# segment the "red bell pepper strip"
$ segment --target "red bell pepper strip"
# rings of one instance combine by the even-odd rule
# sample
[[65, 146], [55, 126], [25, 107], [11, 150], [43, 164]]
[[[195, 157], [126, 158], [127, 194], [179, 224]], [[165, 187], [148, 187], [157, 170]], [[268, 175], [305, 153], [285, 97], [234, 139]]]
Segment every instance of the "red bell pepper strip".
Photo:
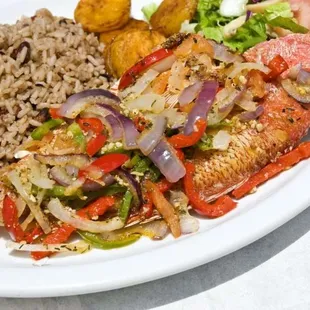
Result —
[[174, 209], [174, 208], [161, 192], [159, 190], [156, 184], [155, 184], [148, 180], [146, 180], [144, 186], [145, 184], [146, 189], [150, 194], [153, 203], [157, 209], [167, 223], [174, 237], [177, 238], [181, 235], [181, 229], [180, 225], [179, 218]]
[[127, 161], [129, 160], [129, 156], [125, 154], [115, 153], [111, 154], [109, 154], [102, 156], [93, 162], [92, 165], [101, 169], [104, 173], [108, 173], [116, 169], [121, 166]]
[[114, 197], [110, 196], [105, 196], [107, 197], [101, 197], [99, 198], [95, 201], [84, 208], [79, 210], [77, 213], [78, 216], [88, 219], [91, 219], [97, 216], [102, 215], [112, 206], [116, 203]]
[[184, 186], [185, 192], [194, 210], [198, 213], [202, 215], [206, 216], [210, 218], [215, 218], [220, 217], [224, 215], [229, 212], [236, 207], [237, 203], [233, 201], [230, 197], [226, 195], [220, 198], [212, 204], [210, 204], [201, 199], [199, 193], [196, 192], [193, 179], [195, 168], [193, 164], [188, 161], [185, 165], [186, 170], [186, 174], [184, 178]]
[[310, 157], [310, 142], [306, 142], [301, 144], [295, 149], [289, 153], [279, 157], [277, 161], [268, 165], [261, 170], [257, 173], [253, 175], [250, 179], [237, 189], [232, 192], [232, 194], [235, 198], [239, 199], [241, 198], [250, 192], [256, 187], [282, 172], [283, 171], [296, 164], [300, 161], [306, 159]]
[[49, 113], [52, 119], [54, 119], [63, 118], [58, 114], [59, 110], [60, 109], [54, 108], [50, 108], [49, 111]]
[[[115, 153], [111, 154], [103, 155], [92, 163], [91, 162], [91, 166], [96, 167], [100, 169], [105, 173], [108, 173], [116, 169], [121, 166], [127, 161], [129, 160], [129, 159], [128, 155], [124, 154]], [[88, 174], [87, 170], [87, 166], [84, 171], [84, 169], [83, 169], [79, 171], [79, 177], [86, 177], [86, 179]]]
[[[101, 197], [86, 207], [78, 211], [77, 215], [83, 218], [90, 219], [94, 217], [103, 215], [109, 208], [115, 204], [115, 200], [113, 196], [108, 196], [106, 197]], [[45, 244], [54, 244], [63, 243], [67, 241], [71, 235], [77, 228], [65, 223], [60, 226], [53, 232], [46, 236], [43, 242]], [[50, 252], [32, 252], [31, 255], [35, 260], [39, 260], [45, 257], [47, 257], [54, 253]]]
[[170, 183], [167, 179], [163, 178], [163, 179], [156, 183], [156, 185], [160, 192], [163, 193], [167, 192], [173, 185], [173, 183]]
[[93, 133], [93, 136], [87, 144], [86, 149], [87, 154], [92, 157], [93, 156], [103, 147], [107, 139], [102, 133], [103, 129], [104, 131], [104, 126], [99, 118], [81, 118], [77, 120], [77, 121], [81, 129], [84, 131]]
[[169, 138], [168, 141], [173, 147], [177, 149], [189, 147], [195, 145], [200, 140], [204, 133], [206, 129], [207, 125], [206, 121], [202, 119], [198, 119], [195, 124], [196, 129], [198, 130], [191, 133], [193, 134], [188, 135], [180, 134], [175, 135]]
[[267, 82], [275, 79], [279, 76], [284, 72], [289, 69], [289, 67], [287, 63], [281, 55], [276, 55], [268, 64], [268, 66], [271, 71], [267, 74], [264, 74], [263, 76], [265, 81]]
[[95, 134], [101, 134], [104, 129], [104, 125], [102, 123], [100, 119], [96, 118], [79, 118], [77, 121], [82, 130], [87, 132], [91, 131]]
[[2, 215], [4, 224], [7, 231], [15, 238], [16, 242], [19, 242], [23, 240], [25, 236], [25, 234], [18, 221], [18, 213], [16, 205], [14, 201], [7, 195], [4, 198], [3, 202]]
[[87, 143], [86, 150], [87, 154], [91, 157], [95, 155], [105, 144], [107, 139], [103, 134], [99, 134], [90, 139], [91, 140]]
[[143, 59], [137, 63], [123, 74], [123, 76], [121, 77], [118, 89], [122, 90], [133, 84], [138, 76], [145, 71], [151, 66], [157, 62], [173, 54], [173, 52], [174, 51], [162, 48], [147, 56]]
[[33, 230], [28, 233], [27, 232], [24, 238], [24, 240], [28, 243], [33, 243], [34, 241], [35, 240], [44, 234], [42, 228], [41, 230], [40, 226], [36, 225], [33, 229]]
[[180, 149], [175, 149], [177, 157], [181, 160], [180, 161], [184, 162], [185, 158], [185, 156], [182, 150]]
[[[142, 214], [147, 218], [151, 217], [153, 213], [153, 205], [150, 193], [149, 192], [145, 192], [143, 195], [144, 205], [143, 203], [142, 210]], [[166, 179], [164, 178], [155, 184], [160, 192], [163, 193], [167, 192], [173, 185], [173, 183], [171, 183]], [[182, 152], [181, 152], [182, 154], [184, 153]]]
[[143, 203], [144, 201], [141, 211], [142, 209], [142, 216], [143, 214], [146, 218], [150, 218], [153, 214], [153, 204], [150, 193], [149, 192], [145, 192], [143, 195]]

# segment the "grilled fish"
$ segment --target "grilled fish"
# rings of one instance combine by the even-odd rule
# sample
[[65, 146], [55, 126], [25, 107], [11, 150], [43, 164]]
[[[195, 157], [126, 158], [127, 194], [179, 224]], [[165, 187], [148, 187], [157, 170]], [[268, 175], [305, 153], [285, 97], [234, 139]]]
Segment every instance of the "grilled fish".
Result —
[[252, 175], [284, 153], [289, 151], [294, 148], [303, 136], [305, 136], [310, 126], [310, 112], [293, 99], [289, 97], [283, 89], [273, 86], [262, 104], [264, 107], [264, 112], [259, 119], [259, 123], [264, 127], [262, 131], [253, 128], [247, 128], [240, 133], [233, 135], [231, 145], [227, 151], [201, 152], [197, 153], [193, 160], [196, 170], [194, 178], [196, 188], [203, 199], [209, 201], [231, 191], [246, 180]]

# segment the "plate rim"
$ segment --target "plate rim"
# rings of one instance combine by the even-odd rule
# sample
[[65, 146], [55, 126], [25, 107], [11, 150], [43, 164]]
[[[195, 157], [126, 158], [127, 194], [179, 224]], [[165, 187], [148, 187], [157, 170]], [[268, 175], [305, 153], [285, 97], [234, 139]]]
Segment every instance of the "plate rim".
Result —
[[[199, 266], [234, 252], [268, 234], [299, 214], [310, 205], [310, 194], [305, 186], [299, 186], [306, 183], [310, 172], [310, 161], [299, 164], [300, 168], [297, 175], [291, 180], [286, 181], [282, 188], [271, 195], [256, 201], [255, 196], [251, 199], [252, 203], [257, 203], [257, 205], [243, 213], [238, 214], [227, 221], [207, 230], [194, 235], [189, 238], [185, 237], [165, 246], [145, 252], [90, 265], [83, 265], [83, 279], [77, 283], [76, 278], [71, 276], [77, 272], [81, 272], [81, 265], [65, 266], [23, 267], [0, 267], [0, 274], [5, 281], [0, 281], [0, 297], [34, 298], [43, 297], [53, 297], [77, 295], [100, 292], [126, 287], [143, 283], [173, 275]], [[38, 0], [11, 0], [10, 4], [6, 2], [0, 3], [0, 8], [8, 9], [20, 2], [26, 7], [26, 2], [32, 5], [42, 2]], [[147, 265], [141, 265], [141, 261], [155, 262], [150, 270]], [[112, 272], [111, 267], [119, 262], [117, 275]], [[287, 180], [292, 175], [285, 173], [280, 178]], [[230, 241], [232, 228], [234, 232], [234, 242]], [[266, 218], [265, 213], [272, 211], [272, 216]], [[145, 4], [153, 1], [135, 0]], [[183, 259], [175, 263], [175, 257]], [[258, 220], [262, 221], [257, 225], [252, 225]], [[186, 256], [189, 252], [197, 255]], [[207, 248], [212, 245], [212, 252]], [[294, 191], [294, 195], [286, 194]], [[70, 0], [71, 4], [78, 1]], [[298, 201], [293, 200], [298, 195]], [[286, 197], [283, 201], [283, 192]], [[250, 233], [244, 234], [249, 229]], [[63, 0], [57, 0], [58, 4]], [[270, 182], [278, 182], [277, 179]], [[41, 3], [48, 3], [46, 0]], [[62, 277], [60, 282], [60, 272]]]
[[[0, 284], [0, 297], [54, 297], [87, 294], [122, 288], [143, 283], [173, 275], [199, 266], [229, 254], [255, 241], [281, 226], [307, 208], [310, 204], [310, 196], [303, 186], [295, 186], [306, 181], [310, 171], [310, 162], [303, 162], [296, 176], [291, 181], [287, 181], [280, 190], [260, 201], [252, 208], [211, 229], [195, 235], [190, 238], [184, 238], [166, 246], [142, 253], [105, 262], [97, 263], [90, 265], [83, 265], [83, 280], [78, 284], [75, 278], [69, 276], [81, 270], [81, 265], [75, 265], [68, 268], [61, 266], [48, 266], [33, 268], [0, 268], [0, 273], [6, 281]], [[215, 246], [211, 252], [201, 246], [202, 244]], [[117, 274], [111, 273], [111, 265], [117, 266]], [[28, 279], [34, 273], [36, 278], [33, 283], [29, 283]], [[177, 264], [172, 256], [183, 258]], [[147, 264], [140, 264], [144, 260], [153, 266], [150, 270]], [[232, 230], [234, 230], [234, 243], [230, 240]], [[282, 199], [283, 193], [291, 193], [295, 195], [285, 195], [285, 200]], [[265, 215], [268, 210], [269, 214], [272, 208], [272, 215], [267, 217]], [[63, 278], [59, 284], [59, 272]], [[288, 178], [290, 175], [282, 175], [281, 178]], [[196, 253], [186, 258], [187, 253]], [[259, 225], [252, 225], [258, 220], [260, 221]], [[295, 197], [301, 197], [296, 202]], [[243, 233], [249, 231], [248, 235]], [[276, 179], [270, 182], [277, 182]], [[121, 265], [117, 263], [121, 260]]]

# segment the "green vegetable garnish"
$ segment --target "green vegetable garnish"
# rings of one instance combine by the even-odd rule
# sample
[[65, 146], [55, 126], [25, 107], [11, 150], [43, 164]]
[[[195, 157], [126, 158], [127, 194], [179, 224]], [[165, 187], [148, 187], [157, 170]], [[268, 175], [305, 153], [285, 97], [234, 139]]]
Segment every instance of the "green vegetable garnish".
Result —
[[72, 133], [73, 137], [73, 139], [78, 146], [81, 147], [82, 150], [85, 150], [86, 144], [86, 139], [83, 133], [83, 132], [80, 127], [77, 123], [73, 122], [67, 129], [67, 131]]
[[198, 24], [196, 31], [202, 31], [205, 37], [217, 41], [218, 43], [222, 43], [234, 51], [237, 51], [241, 53], [261, 42], [268, 40], [268, 30], [267, 26], [276, 27], [280, 27], [291, 31], [295, 33], [308, 33], [308, 29], [296, 23], [293, 17], [294, 16], [289, 3], [287, 2], [283, 2], [272, 5], [269, 6], [263, 13], [255, 14], [240, 27], [237, 29], [235, 34], [228, 38], [223, 36], [223, 27], [233, 20], [235, 18], [221, 16], [219, 10], [222, 0], [199, 0], [197, 11], [197, 18]]
[[158, 7], [159, 6], [155, 3], [151, 3], [147, 5], [142, 8], [142, 11], [145, 17], [149, 22], [152, 16], [156, 11]]
[[259, 43], [267, 40], [266, 20], [262, 14], [256, 14], [243, 24], [243, 26], [239, 27], [235, 35], [230, 38], [224, 40], [224, 44], [233, 50], [236, 50], [242, 53], [249, 48]]
[[77, 189], [73, 194], [69, 196], [65, 195], [66, 187], [58, 185], [55, 185], [53, 188], [48, 190], [47, 192], [47, 196], [60, 198], [61, 199], [75, 199], [78, 197], [84, 196], [83, 195], [83, 193], [81, 189]]
[[118, 147], [116, 146], [111, 149], [104, 151], [105, 152], [99, 151], [101, 156], [102, 155], [103, 155], [115, 153], [125, 153], [129, 152], [122, 147]]
[[106, 240], [101, 237], [97, 234], [89, 233], [91, 232], [78, 231], [79, 235], [88, 243], [92, 245], [93, 247], [106, 250], [124, 247], [132, 244], [140, 239], [141, 235], [139, 234], [133, 234], [128, 236], [124, 236], [124, 237], [117, 240]]
[[203, 151], [207, 151], [213, 149], [213, 136], [211, 135], [204, 134], [204, 136], [202, 138], [196, 145], [199, 149]]
[[37, 140], [42, 140], [43, 137], [50, 132], [50, 130], [55, 128], [59, 126], [65, 122], [61, 119], [50, 119], [34, 130], [31, 134], [32, 139]]
[[132, 172], [136, 172], [141, 173], [153, 182], [156, 182], [159, 178], [161, 174], [159, 170], [152, 162], [149, 158], [139, 153], [136, 153], [132, 158], [128, 164], [126, 166], [127, 168], [131, 168]]
[[280, 27], [291, 31], [295, 33], [308, 33], [309, 31], [308, 29], [294, 22], [292, 19], [280, 16], [268, 21], [269, 26], [270, 25], [276, 27]]
[[197, 13], [198, 26], [196, 30], [199, 31], [201, 30], [207, 38], [215, 40], [219, 43], [223, 41], [223, 26], [230, 22], [234, 18], [228, 17], [223, 17], [219, 11], [220, 5], [222, 1], [220, 0], [201, 0], [198, 2]]
[[117, 184], [113, 184], [111, 185], [106, 187], [98, 191], [86, 193], [88, 199], [84, 200], [75, 200], [70, 206], [77, 210], [81, 209], [82, 208], [98, 198], [104, 196], [110, 196], [126, 192], [127, 188], [119, 185]]
[[125, 223], [129, 213], [131, 206], [131, 204], [133, 197], [132, 193], [128, 190], [127, 190], [123, 198], [122, 204], [121, 204], [119, 212], [119, 216], [121, 220]]

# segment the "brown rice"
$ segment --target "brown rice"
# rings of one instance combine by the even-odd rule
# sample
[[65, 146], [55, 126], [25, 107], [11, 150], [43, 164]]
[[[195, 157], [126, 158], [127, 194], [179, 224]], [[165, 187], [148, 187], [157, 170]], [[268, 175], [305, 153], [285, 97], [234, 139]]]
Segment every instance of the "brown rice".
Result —
[[102, 54], [104, 46], [98, 42], [97, 37], [93, 34], [85, 33], [80, 25], [75, 24], [72, 20], [53, 16], [47, 9], [40, 9], [33, 18], [23, 17], [13, 25], [0, 25], [0, 167], [13, 158], [16, 148], [28, 138], [33, 128], [39, 126], [45, 119], [47, 115], [47, 109], [51, 107], [58, 107], [72, 94], [90, 88], [105, 88], [109, 86], [106, 76]]

